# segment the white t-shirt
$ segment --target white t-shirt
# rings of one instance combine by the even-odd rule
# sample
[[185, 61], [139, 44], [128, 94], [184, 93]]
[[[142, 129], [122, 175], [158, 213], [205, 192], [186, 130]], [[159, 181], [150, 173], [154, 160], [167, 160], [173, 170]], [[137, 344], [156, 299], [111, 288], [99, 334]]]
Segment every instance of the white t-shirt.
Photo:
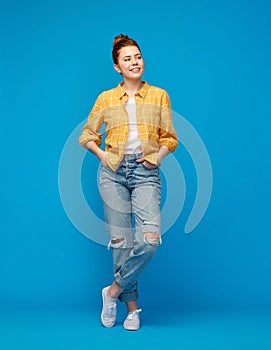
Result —
[[126, 148], [126, 154], [141, 153], [142, 151], [141, 144], [138, 136], [138, 132], [136, 118], [136, 107], [135, 98], [133, 98], [129, 97], [129, 98], [126, 104], [125, 103], [125, 108], [128, 114], [129, 120], [129, 125], [128, 140]]

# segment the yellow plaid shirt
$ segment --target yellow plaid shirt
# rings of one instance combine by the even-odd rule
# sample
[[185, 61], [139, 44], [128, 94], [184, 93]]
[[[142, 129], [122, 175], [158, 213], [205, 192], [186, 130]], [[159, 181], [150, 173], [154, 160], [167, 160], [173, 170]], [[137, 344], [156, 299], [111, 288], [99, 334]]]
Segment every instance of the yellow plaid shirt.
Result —
[[[100, 147], [102, 143], [102, 135], [99, 131], [104, 123], [106, 125], [105, 150], [108, 152], [107, 159], [108, 166], [114, 171], [118, 168], [125, 154], [128, 137], [129, 125], [128, 115], [124, 105], [128, 100], [129, 97], [122, 87], [123, 83], [120, 83], [117, 87], [101, 93], [98, 97], [88, 117], [88, 121], [83, 127], [81, 136], [79, 138], [79, 142], [84, 148], [89, 141], [93, 141]], [[135, 96], [136, 110], [136, 117], [138, 130], [138, 134], [141, 144], [143, 157], [149, 162], [153, 164], [157, 164], [157, 154], [161, 145], [167, 146], [172, 153], [178, 145], [178, 140], [172, 122], [172, 114], [169, 96], [165, 90], [157, 87], [151, 86], [144, 82], [142, 87]]]

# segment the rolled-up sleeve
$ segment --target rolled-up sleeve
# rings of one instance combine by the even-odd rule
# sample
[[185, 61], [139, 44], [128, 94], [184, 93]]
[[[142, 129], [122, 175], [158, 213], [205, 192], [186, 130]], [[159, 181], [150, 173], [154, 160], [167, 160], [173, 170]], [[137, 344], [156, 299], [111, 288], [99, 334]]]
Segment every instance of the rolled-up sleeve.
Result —
[[178, 139], [172, 123], [172, 112], [170, 100], [168, 95], [165, 91], [162, 96], [162, 100], [161, 117], [159, 133], [159, 144], [162, 145], [166, 146], [169, 148], [170, 152], [172, 152], [177, 148], [178, 144]]
[[102, 143], [101, 139], [103, 135], [99, 133], [100, 130], [104, 121], [104, 104], [103, 93], [98, 96], [98, 97], [88, 117], [87, 123], [83, 126], [81, 136], [80, 134], [79, 140], [79, 144], [84, 147], [86, 148], [86, 144], [90, 141], [93, 141], [100, 147]]

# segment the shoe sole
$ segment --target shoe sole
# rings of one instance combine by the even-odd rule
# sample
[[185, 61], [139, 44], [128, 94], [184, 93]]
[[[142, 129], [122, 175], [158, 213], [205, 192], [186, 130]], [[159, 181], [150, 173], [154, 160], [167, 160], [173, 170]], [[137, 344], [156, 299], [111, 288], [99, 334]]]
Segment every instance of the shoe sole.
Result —
[[124, 327], [125, 330], [130, 331], [138, 331], [140, 328], [141, 327], [137, 328], [128, 328]]

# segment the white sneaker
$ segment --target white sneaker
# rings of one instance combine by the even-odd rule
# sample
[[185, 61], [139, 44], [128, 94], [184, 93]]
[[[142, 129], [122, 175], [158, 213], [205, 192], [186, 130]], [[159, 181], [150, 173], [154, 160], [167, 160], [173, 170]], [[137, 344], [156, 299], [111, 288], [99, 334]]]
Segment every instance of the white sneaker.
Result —
[[129, 330], [133, 330], [135, 331], [139, 329], [140, 327], [140, 322], [139, 313], [143, 310], [139, 309], [128, 313], [128, 315], [124, 322], [123, 327], [124, 325], [124, 329]]
[[116, 321], [117, 308], [116, 307], [116, 299], [109, 296], [108, 291], [110, 287], [107, 287], [103, 288], [102, 293], [103, 306], [101, 314], [101, 321], [104, 327], [109, 328], [114, 326]]

